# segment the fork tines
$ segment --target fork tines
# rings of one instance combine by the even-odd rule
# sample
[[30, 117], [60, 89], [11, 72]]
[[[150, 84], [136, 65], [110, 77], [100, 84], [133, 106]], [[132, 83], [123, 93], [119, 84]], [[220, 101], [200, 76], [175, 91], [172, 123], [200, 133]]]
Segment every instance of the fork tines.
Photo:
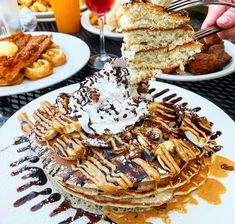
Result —
[[167, 11], [172, 11], [178, 9], [176, 10], [181, 10], [187, 8], [201, 5], [202, 3], [203, 5], [202, 1], [198, 0], [176, 0], [174, 1], [173, 1], [171, 5], [168, 7]]
[[209, 4], [216, 5], [223, 5], [235, 8], [235, 4], [231, 2], [229, 2], [218, 0], [176, 0], [172, 2], [172, 4], [168, 7], [167, 11], [177, 11], [185, 9], [190, 8], [197, 6]]
[[198, 40], [214, 34], [219, 32], [223, 30], [223, 29], [217, 26], [218, 25], [213, 25], [213, 26], [200, 30], [195, 33], [195, 38], [198, 39]]

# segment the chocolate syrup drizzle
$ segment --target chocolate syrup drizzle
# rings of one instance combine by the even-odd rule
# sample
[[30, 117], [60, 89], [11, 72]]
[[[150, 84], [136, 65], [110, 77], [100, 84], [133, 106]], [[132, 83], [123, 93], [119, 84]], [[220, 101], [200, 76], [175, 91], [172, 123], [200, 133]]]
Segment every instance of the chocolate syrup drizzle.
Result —
[[14, 145], [18, 145], [26, 142], [29, 142], [29, 140], [26, 136], [22, 135], [24, 136], [17, 137], [15, 140]]
[[46, 184], [47, 182], [47, 178], [44, 172], [41, 168], [37, 167], [33, 167], [25, 166], [17, 170], [12, 172], [11, 175], [11, 176], [15, 176], [20, 174], [25, 171], [30, 171], [29, 173], [21, 177], [23, 179], [33, 178], [37, 180], [30, 181], [23, 185], [17, 188], [17, 192], [21, 192], [24, 191], [29, 188], [33, 186], [38, 186], [36, 185], [42, 186]]
[[19, 199], [13, 204], [14, 207], [18, 207], [35, 198], [40, 195], [48, 195], [52, 193], [52, 189], [51, 188], [47, 188], [43, 190], [38, 192], [34, 191], [33, 191]]
[[17, 152], [20, 153], [26, 151], [30, 149], [30, 147], [26, 146], [28, 147], [24, 147], [17, 149]]
[[60, 200], [61, 198], [61, 194], [57, 193], [54, 193], [52, 194], [46, 199], [37, 204], [30, 208], [32, 209], [29, 209], [33, 212], [37, 211], [38, 210], [43, 207], [43, 206], [47, 204], [56, 202]]
[[[31, 212], [36, 212], [44, 206], [51, 203], [54, 203], [60, 200], [62, 196], [60, 193], [52, 193], [52, 188], [46, 188], [40, 191], [32, 191], [26, 195], [20, 198], [13, 203], [13, 207], [18, 207], [23, 205], [40, 195], [49, 195], [49, 197], [43, 200], [30, 208]], [[35, 166], [33, 167], [26, 165], [11, 172], [11, 176], [16, 176], [21, 174], [26, 171], [30, 172], [20, 178], [25, 179], [32, 178], [37, 180], [27, 182], [27, 183], [17, 188], [17, 192], [21, 192], [31, 187], [36, 185], [43, 186], [48, 182], [47, 178], [44, 172], [41, 168]], [[101, 220], [101, 215], [94, 214], [80, 209], [75, 209], [65, 198], [64, 201], [55, 209], [50, 213], [50, 217], [53, 217], [60, 213], [61, 213], [69, 209], [73, 209], [77, 211], [74, 216], [71, 216], [64, 220], [59, 223], [61, 224], [68, 224], [84, 216], [88, 217], [90, 224], [95, 223]], [[10, 164], [10, 167], [16, 167], [25, 162], [32, 163], [36, 163], [39, 161], [39, 157], [35, 156], [26, 156]], [[14, 145], [19, 145], [28, 141], [27, 137], [20, 137], [15, 141]], [[19, 153], [31, 148], [28, 145], [27, 147], [23, 147], [16, 150]], [[84, 177], [82, 181], [87, 181]], [[71, 174], [67, 175], [70, 176]]]
[[[102, 216], [100, 215], [95, 214], [85, 211], [81, 209], [77, 209], [76, 212], [76, 213], [72, 218], [72, 216], [61, 222], [58, 224], [69, 224], [74, 221], [79, 219], [84, 216], [88, 218], [89, 220], [90, 221], [86, 224], [92, 224], [97, 222], [101, 220]], [[66, 210], [70, 208], [73, 208], [71, 207], [66, 207]], [[60, 211], [58, 208], [57, 211]], [[63, 201], [62, 205], [64, 203]], [[63, 208], [62, 209], [63, 211]]]
[[27, 156], [25, 157], [24, 157], [20, 159], [19, 160], [14, 162], [10, 164], [11, 167], [15, 167], [26, 161], [28, 161], [32, 163], [35, 163], [39, 161], [39, 157], [35, 156]]

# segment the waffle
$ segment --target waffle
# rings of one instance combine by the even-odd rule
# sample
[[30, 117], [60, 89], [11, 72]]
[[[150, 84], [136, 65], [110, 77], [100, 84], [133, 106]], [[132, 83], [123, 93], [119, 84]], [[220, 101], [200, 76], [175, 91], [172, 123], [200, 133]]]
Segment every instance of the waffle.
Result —
[[[61, 193], [78, 202], [83, 201], [104, 211], [107, 209], [115, 212], [142, 211], [157, 207], [172, 201], [176, 196], [188, 194], [203, 184], [208, 174], [212, 156], [217, 151], [213, 147], [217, 145], [215, 141], [210, 139], [212, 132], [212, 123], [205, 118], [197, 115], [194, 111], [182, 105], [155, 101], [150, 91], [149, 95], [143, 96], [130, 89], [127, 77], [129, 74], [126, 68], [117, 67], [110, 65], [106, 65], [107, 67], [82, 82], [78, 90], [71, 94], [62, 93], [57, 97], [55, 105], [44, 101], [33, 115], [35, 122], [30, 121], [24, 113], [19, 119], [30, 126], [24, 128], [28, 131], [31, 147], [35, 151], [42, 161], [44, 170], [54, 185]], [[100, 129], [91, 123], [97, 121], [98, 116], [104, 116], [102, 123], [106, 124], [106, 115], [115, 119], [115, 125], [120, 127], [119, 131], [115, 129], [109, 130], [105, 129], [99, 134]], [[133, 117], [123, 116], [122, 111], [128, 110], [136, 116], [141, 112], [141, 116], [130, 125], [123, 127], [120, 123], [129, 123], [125, 120]], [[109, 91], [115, 90], [120, 94], [115, 97], [115, 92], [107, 95], [103, 86], [108, 84], [113, 87]], [[139, 106], [143, 102], [147, 109], [147, 113], [142, 113]], [[118, 103], [128, 106], [117, 111]], [[109, 97], [112, 106], [108, 108]], [[123, 99], [118, 99], [121, 94]], [[124, 94], [121, 88], [125, 89]], [[88, 112], [90, 108], [92, 113]]]
[[22, 83], [24, 77], [34, 80], [42, 78], [52, 74], [53, 72], [53, 67], [61, 65], [65, 63], [67, 59], [63, 52], [59, 48], [59, 46], [55, 45], [52, 41], [52, 36], [44, 35], [39, 35], [33, 36], [29, 34], [17, 33], [7, 37], [0, 39], [0, 43], [4, 43], [6, 50], [2, 49], [1, 50], [3, 54], [2, 55], [0, 51], [0, 86], [14, 85]]

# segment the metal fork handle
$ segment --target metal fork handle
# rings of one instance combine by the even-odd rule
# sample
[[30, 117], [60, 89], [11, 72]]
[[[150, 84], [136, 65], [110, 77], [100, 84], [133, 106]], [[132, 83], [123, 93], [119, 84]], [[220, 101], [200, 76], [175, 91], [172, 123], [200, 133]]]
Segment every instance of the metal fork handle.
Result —
[[173, 1], [173, 5], [172, 5], [166, 10], [169, 11], [178, 11], [186, 9], [195, 7], [203, 5], [222, 5], [235, 8], [235, 4], [230, 2], [221, 1], [217, 0], [201, 0], [197, 2], [192, 2], [188, 1], [188, 3], [187, 3], [176, 5], [175, 6]]
[[200, 30], [196, 32], [195, 33], [195, 39], [199, 40], [209, 36], [215, 34], [224, 30], [224, 29], [221, 28], [216, 25], [212, 25], [214, 26], [211, 26], [207, 28]]
[[201, 0], [204, 4], [208, 4], [211, 5], [209, 4], [219, 5], [223, 5], [231, 7], [235, 7], [235, 4], [231, 2], [227, 2], [222, 0]]

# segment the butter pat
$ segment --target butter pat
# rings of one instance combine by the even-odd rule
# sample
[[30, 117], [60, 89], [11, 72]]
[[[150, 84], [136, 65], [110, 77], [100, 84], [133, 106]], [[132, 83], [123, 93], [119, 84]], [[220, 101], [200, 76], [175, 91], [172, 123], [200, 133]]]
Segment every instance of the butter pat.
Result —
[[10, 57], [14, 56], [17, 52], [18, 50], [18, 46], [11, 42], [7, 41], [0, 41], [0, 56], [5, 56]]

